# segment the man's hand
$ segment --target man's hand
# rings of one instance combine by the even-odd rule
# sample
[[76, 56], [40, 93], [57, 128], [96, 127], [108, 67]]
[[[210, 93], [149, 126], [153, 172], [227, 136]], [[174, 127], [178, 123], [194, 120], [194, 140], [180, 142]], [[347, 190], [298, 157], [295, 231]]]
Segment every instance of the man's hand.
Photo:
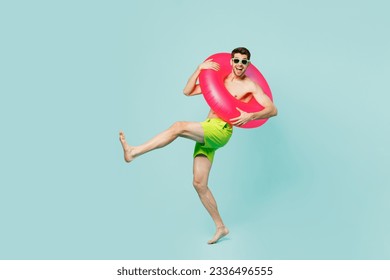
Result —
[[220, 66], [217, 62], [213, 62], [212, 59], [209, 59], [205, 61], [198, 66], [198, 69], [201, 70], [208, 69], [212, 69], [216, 71], [219, 71], [220, 67]]
[[239, 116], [235, 118], [230, 119], [233, 125], [240, 126], [241, 126], [254, 119], [254, 113], [249, 113], [242, 110], [236, 107], [236, 109], [240, 112], [240, 116]]

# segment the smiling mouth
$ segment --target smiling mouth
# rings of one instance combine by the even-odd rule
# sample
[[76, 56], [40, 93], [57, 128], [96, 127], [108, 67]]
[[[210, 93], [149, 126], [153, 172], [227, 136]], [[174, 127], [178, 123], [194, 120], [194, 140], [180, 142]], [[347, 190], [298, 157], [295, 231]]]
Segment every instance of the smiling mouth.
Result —
[[234, 69], [238, 72], [242, 72], [243, 70], [243, 68], [234, 67], [236, 68]]

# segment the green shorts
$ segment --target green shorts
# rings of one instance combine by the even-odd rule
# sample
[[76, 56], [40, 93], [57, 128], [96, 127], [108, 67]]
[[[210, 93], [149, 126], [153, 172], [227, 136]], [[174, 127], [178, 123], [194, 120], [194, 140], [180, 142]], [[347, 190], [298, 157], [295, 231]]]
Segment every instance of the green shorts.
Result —
[[218, 148], [222, 147], [227, 144], [232, 134], [233, 130], [232, 126], [224, 121], [218, 118], [210, 118], [212, 119], [207, 119], [201, 123], [202, 127], [204, 131], [204, 144], [197, 142], [194, 151], [194, 158], [199, 155], [205, 155], [212, 163], [214, 156], [215, 152]]

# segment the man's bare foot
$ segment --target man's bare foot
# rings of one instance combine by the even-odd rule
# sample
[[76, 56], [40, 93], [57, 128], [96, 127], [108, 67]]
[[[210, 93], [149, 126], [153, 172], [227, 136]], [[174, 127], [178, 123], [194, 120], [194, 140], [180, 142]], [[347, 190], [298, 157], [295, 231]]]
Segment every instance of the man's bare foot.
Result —
[[126, 162], [130, 162], [136, 157], [132, 154], [133, 148], [134, 147], [129, 146], [126, 141], [125, 136], [123, 132], [124, 131], [120, 131], [119, 136], [120, 141], [122, 145], [124, 153], [124, 158]]
[[216, 232], [214, 236], [211, 240], [208, 241], [208, 244], [214, 244], [218, 242], [222, 237], [226, 236], [229, 232], [228, 228], [224, 226], [220, 226], [222, 227], [218, 227]]

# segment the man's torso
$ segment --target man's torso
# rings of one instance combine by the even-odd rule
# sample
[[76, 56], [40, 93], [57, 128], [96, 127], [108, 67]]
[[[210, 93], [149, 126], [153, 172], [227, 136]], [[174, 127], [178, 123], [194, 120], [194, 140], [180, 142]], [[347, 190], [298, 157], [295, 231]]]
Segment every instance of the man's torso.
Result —
[[[249, 102], [249, 101], [253, 96], [253, 92], [254, 90], [253, 85], [253, 81], [252, 81], [247, 77], [241, 80], [233, 79], [233, 80], [228, 77], [227, 79], [226, 77], [224, 84], [229, 93], [237, 99], [242, 101], [245, 102]], [[219, 116], [212, 110], [210, 110], [208, 117], [209, 118], [219, 118]]]

